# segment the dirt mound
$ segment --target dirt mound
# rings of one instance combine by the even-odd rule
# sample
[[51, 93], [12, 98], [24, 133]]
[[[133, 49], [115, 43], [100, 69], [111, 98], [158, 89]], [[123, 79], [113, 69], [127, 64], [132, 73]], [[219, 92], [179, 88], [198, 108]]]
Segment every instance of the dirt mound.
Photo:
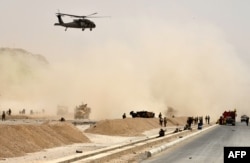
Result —
[[184, 116], [182, 117], [168, 118], [168, 123], [171, 124], [178, 126], [179, 125], [183, 126], [184, 125], [187, 123], [187, 118], [189, 117]]
[[48, 148], [76, 143], [90, 142], [90, 140], [85, 136], [76, 128], [72, 124], [68, 123], [60, 122], [53, 123], [47, 123], [40, 125], [33, 125], [29, 124], [25, 125], [13, 125], [1, 124], [0, 127], [1, 134], [0, 139], [0, 148], [1, 146], [0, 154], [0, 158], [15, 157], [25, 155], [25, 153], [29, 153], [39, 151], [43, 149]]
[[[117, 136], [136, 136], [141, 135], [143, 131], [149, 130], [160, 127], [158, 118], [125, 118], [127, 119], [122, 119], [106, 120], [100, 121], [93, 126], [92, 125], [89, 129], [85, 130], [85, 132], [90, 133], [106, 135]], [[167, 126], [184, 125], [186, 122], [186, 118], [188, 117], [179, 117], [181, 118], [175, 117], [177, 118], [170, 118], [168, 121]]]
[[19, 114], [20, 115], [10, 115], [12, 116], [6, 115], [6, 120], [10, 120], [23, 119], [31, 119], [31, 117], [27, 115], [23, 115]]

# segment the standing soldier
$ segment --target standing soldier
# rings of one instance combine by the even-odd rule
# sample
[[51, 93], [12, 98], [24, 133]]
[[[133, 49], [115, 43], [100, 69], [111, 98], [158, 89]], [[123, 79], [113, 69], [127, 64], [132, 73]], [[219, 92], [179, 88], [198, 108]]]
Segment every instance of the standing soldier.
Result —
[[167, 118], [165, 116], [163, 120], [164, 126], [165, 128], [167, 123]]
[[160, 126], [162, 126], [163, 120], [164, 119], [160, 118], [159, 119]]
[[2, 114], [2, 121], [5, 121], [5, 111], [3, 111]]
[[187, 121], [188, 127], [189, 128], [190, 128], [193, 121], [193, 118], [192, 117], [188, 117]]
[[198, 124], [198, 121], [199, 119], [197, 115], [196, 120], [196, 124]]
[[123, 119], [127, 118], [126, 117], [126, 113], [123, 114]]
[[160, 111], [159, 117], [161, 120], [162, 116], [161, 112]]
[[210, 124], [210, 116], [209, 115], [207, 116], [208, 124]]
[[9, 107], [9, 111], [8, 109], [7, 113], [10, 117], [11, 113], [11, 109]]
[[203, 124], [203, 116], [199, 117], [199, 122], [202, 126]]
[[246, 121], [247, 126], [248, 126], [249, 120], [249, 116], [248, 118], [247, 116]]
[[223, 124], [223, 120], [222, 116], [220, 116], [219, 123], [221, 126]]

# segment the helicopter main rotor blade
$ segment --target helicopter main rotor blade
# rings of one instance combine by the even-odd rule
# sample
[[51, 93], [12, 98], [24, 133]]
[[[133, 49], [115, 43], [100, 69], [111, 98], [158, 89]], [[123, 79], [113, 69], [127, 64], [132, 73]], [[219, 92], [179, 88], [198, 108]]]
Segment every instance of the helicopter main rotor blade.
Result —
[[110, 16], [90, 16], [87, 18], [110, 18]]
[[74, 17], [79, 18], [85, 18], [96, 14], [98, 13], [95, 13], [85, 16], [74, 15], [70, 14], [60, 13], [56, 13], [57, 15], [66, 16]]
[[95, 13], [93, 13], [89, 15], [85, 16], [86, 17], [87, 17], [97, 14], [97, 12]]
[[75, 17], [80, 18], [84, 18], [86, 16], [81, 16], [68, 14], [60, 13], [56, 13], [57, 15], [66, 16]]

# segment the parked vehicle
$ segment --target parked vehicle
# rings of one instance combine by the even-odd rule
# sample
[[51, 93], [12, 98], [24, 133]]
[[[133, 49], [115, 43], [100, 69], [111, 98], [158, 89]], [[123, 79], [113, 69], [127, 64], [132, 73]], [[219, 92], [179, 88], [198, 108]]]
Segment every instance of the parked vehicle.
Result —
[[232, 111], [224, 111], [224, 112], [220, 118], [220, 124], [225, 125], [230, 124], [234, 126], [235, 126], [236, 119], [237, 113], [236, 115], [236, 110]]
[[139, 117], [142, 118], [154, 118], [155, 117], [155, 113], [146, 111], [136, 111], [138, 112], [131, 111], [130, 114], [133, 118]]
[[241, 118], [241, 122], [246, 122], [247, 120], [247, 118], [250, 118], [246, 115], [242, 115]]

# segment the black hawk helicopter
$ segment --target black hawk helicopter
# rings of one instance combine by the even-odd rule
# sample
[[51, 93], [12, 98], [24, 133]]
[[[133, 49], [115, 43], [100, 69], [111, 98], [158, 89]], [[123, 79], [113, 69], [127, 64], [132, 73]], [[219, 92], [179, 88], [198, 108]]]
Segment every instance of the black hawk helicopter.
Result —
[[[58, 22], [60, 23], [56, 23], [53, 25], [57, 26], [61, 26], [66, 27], [65, 30], [66, 32], [67, 28], [81, 28], [83, 32], [86, 28], [89, 28], [91, 32], [92, 30], [92, 29], [96, 27], [95, 23], [92, 21], [88, 19], [85, 18], [100, 18], [98, 17], [92, 17], [90, 16], [94, 15], [98, 13], [93, 13], [89, 15], [85, 16], [81, 16], [68, 14], [60, 13], [56, 13], [57, 18], [58, 16]], [[73, 22], [64, 23], [62, 19], [62, 16], [67, 16], [72, 17], [79, 18], [81, 19], [74, 19]]]

